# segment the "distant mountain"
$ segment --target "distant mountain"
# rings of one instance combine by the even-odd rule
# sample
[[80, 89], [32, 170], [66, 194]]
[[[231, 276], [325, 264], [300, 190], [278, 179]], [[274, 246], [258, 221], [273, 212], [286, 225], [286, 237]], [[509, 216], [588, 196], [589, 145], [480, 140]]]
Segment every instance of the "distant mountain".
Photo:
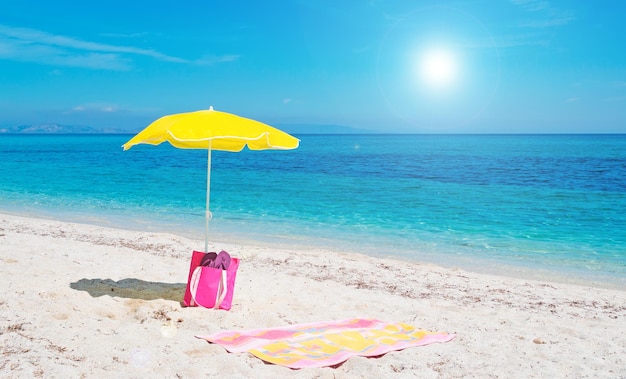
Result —
[[123, 131], [111, 128], [96, 128], [88, 126], [65, 125], [61, 125], [53, 123], [44, 123], [40, 124], [24, 125], [19, 126], [0, 128], [0, 133], [9, 134], [89, 134], [112, 133], [120, 133]]
[[[130, 133], [127, 131], [111, 128], [97, 128], [89, 126], [66, 125], [62, 125], [54, 123], [41, 123], [39, 124], [25, 125], [0, 128], [0, 134], [101, 134]], [[275, 124], [276, 127], [290, 134], [366, 134], [377, 133], [377, 131], [346, 126], [336, 125], [308, 124]]]
[[290, 134], [367, 134], [376, 133], [378, 132], [366, 129], [337, 125], [304, 124], [303, 124], [275, 124], [276, 127]]

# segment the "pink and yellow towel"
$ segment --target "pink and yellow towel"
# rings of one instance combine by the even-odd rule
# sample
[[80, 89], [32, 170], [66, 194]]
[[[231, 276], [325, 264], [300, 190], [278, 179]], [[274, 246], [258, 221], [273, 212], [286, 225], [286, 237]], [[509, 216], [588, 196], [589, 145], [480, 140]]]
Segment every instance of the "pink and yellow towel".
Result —
[[336, 365], [356, 355], [368, 357], [379, 356], [389, 352], [415, 346], [422, 346], [439, 342], [447, 342], [455, 338], [454, 334], [424, 331], [403, 323], [388, 323], [377, 320], [355, 318], [341, 321], [321, 322], [293, 325], [287, 327], [238, 331], [225, 331], [206, 336], [195, 336], [209, 342], [219, 344], [231, 353], [248, 352], [267, 362], [295, 369], [310, 367], [322, 367]]

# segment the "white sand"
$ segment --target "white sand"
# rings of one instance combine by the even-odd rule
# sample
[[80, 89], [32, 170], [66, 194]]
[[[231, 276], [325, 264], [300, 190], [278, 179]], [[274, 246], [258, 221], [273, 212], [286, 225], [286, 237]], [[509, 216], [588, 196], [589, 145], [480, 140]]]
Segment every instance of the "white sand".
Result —
[[[215, 377], [228, 378], [377, 378], [400, 377], [441, 378], [473, 377], [526, 378], [626, 378], [626, 295], [624, 291], [475, 274], [466, 271], [328, 251], [275, 251], [265, 248], [220, 244], [215, 250], [224, 249], [241, 259], [232, 311], [218, 311], [181, 307], [192, 249], [201, 249], [204, 243], [171, 235], [134, 232], [0, 214], [0, 377], [15, 378], [142, 378], [146, 377], [181, 378]], [[298, 323], [344, 319], [361, 316], [393, 322], [403, 322], [428, 330], [458, 334], [451, 342], [391, 352], [380, 358], [353, 357], [337, 368], [292, 370], [266, 363], [248, 354], [233, 354], [193, 336], [224, 330], [275, 327]]]

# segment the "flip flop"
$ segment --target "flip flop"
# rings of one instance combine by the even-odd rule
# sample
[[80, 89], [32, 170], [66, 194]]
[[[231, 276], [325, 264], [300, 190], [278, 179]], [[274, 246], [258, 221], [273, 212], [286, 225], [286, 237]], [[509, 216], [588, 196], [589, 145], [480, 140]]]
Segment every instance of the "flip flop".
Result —
[[227, 270], [230, 265], [231, 261], [231, 258], [228, 252], [222, 250], [217, 256], [214, 261], [212, 267], [224, 270]]
[[208, 252], [210, 253], [206, 253], [202, 259], [201, 258], [200, 266], [203, 266], [214, 267], [214, 265], [217, 255], [215, 252]]

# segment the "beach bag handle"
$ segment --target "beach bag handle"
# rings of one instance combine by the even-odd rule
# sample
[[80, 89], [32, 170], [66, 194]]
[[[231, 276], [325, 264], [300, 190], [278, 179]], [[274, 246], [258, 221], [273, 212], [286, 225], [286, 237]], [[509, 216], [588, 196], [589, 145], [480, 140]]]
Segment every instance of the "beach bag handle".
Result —
[[[193, 301], [196, 305], [209, 309], [219, 309], [227, 293], [228, 288], [227, 279], [227, 271], [219, 269], [203, 266], [197, 266], [192, 275], [190, 283], [190, 290]], [[202, 294], [209, 297], [209, 304], [203, 304], [198, 301], [198, 293], [199, 287]], [[207, 272], [208, 278], [201, 282], [202, 275], [202, 274]], [[218, 275], [219, 271], [219, 278], [215, 277]]]

